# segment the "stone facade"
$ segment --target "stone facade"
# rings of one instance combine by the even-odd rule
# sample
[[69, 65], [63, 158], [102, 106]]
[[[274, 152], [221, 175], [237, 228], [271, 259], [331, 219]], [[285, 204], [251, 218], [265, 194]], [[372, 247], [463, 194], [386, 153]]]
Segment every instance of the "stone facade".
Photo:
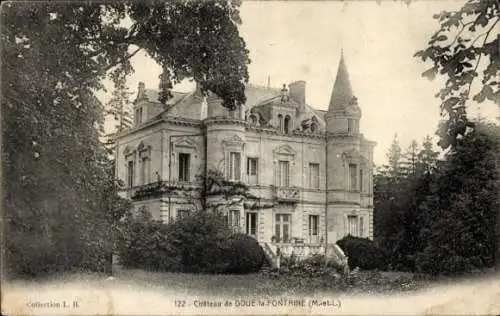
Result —
[[[167, 222], [185, 214], [193, 208], [182, 191], [197, 189], [195, 176], [208, 170], [219, 170], [229, 179], [248, 183], [253, 194], [259, 198], [250, 209], [244, 202], [223, 211], [227, 214], [228, 223], [253, 236], [261, 242], [319, 244], [327, 242], [331, 245], [347, 234], [373, 238], [373, 150], [375, 143], [366, 139], [359, 131], [361, 111], [353, 94], [345, 63], [342, 57], [333, 89], [328, 111], [317, 110], [306, 103], [306, 82], [298, 81], [279, 89], [250, 85], [246, 87], [246, 105], [229, 112], [214, 95], [203, 96], [198, 90], [192, 93], [173, 93], [173, 97], [165, 105], [157, 102], [158, 91], [148, 90], [142, 82], [134, 105], [135, 127], [117, 136], [116, 159], [116, 174], [125, 184], [123, 195], [131, 198], [136, 208], [147, 208], [154, 218]], [[259, 204], [271, 206], [259, 208]]]

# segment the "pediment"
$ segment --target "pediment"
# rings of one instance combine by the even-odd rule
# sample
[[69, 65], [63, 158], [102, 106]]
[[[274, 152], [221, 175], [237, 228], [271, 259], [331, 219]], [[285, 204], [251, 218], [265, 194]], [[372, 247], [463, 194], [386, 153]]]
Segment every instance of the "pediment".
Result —
[[175, 147], [196, 148], [198, 148], [198, 143], [190, 138], [188, 137], [182, 137], [180, 138], [179, 138], [173, 143]]
[[276, 97], [272, 99], [267, 101], [265, 104], [267, 105], [271, 105], [273, 107], [279, 107], [298, 108], [299, 106], [299, 104], [292, 99], [287, 99], [289, 100], [283, 101], [282, 102], [281, 97]]
[[127, 145], [123, 150], [123, 155], [127, 156], [127, 155], [131, 154], [131, 151], [130, 146]]
[[223, 140], [223, 144], [227, 146], [230, 145], [238, 145], [240, 146], [244, 144], [244, 143], [243, 139], [238, 136], [239, 135], [234, 134], [234, 135], [230, 137]]
[[143, 141], [141, 141], [138, 145], [137, 149], [138, 151], [142, 151], [146, 150], [150, 148], [150, 146]]
[[273, 150], [274, 155], [281, 155], [294, 156], [298, 153], [290, 146], [288, 145], [283, 145]]
[[369, 160], [364, 157], [360, 152], [359, 150], [353, 149], [348, 151], [343, 152], [342, 156], [344, 159], [346, 161], [359, 164], [363, 164], [365, 165], [369, 163]]

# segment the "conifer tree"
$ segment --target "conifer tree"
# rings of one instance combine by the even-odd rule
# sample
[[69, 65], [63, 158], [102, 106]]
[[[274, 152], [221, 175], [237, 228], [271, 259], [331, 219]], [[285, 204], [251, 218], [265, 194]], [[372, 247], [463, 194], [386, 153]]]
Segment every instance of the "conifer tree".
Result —
[[458, 140], [453, 150], [447, 154], [446, 161], [439, 164], [438, 172], [434, 176], [431, 192], [425, 201], [420, 206], [425, 222], [420, 233], [420, 239], [425, 242], [425, 246], [416, 254], [416, 266], [420, 271], [436, 274], [453, 274], [469, 272], [474, 269], [492, 266], [495, 261], [495, 253], [498, 248], [498, 241], [495, 231], [498, 218], [499, 196], [499, 176], [496, 167], [496, 153], [498, 149], [498, 138], [491, 134], [491, 127], [476, 123], [476, 129]]
[[402, 156], [403, 158], [402, 167], [402, 171], [404, 175], [408, 177], [409, 176], [415, 177], [417, 174], [418, 158], [419, 146], [416, 140], [412, 140], [410, 144], [406, 149]]
[[115, 132], [119, 133], [131, 127], [133, 122], [132, 119], [132, 103], [130, 99], [133, 93], [131, 92], [129, 87], [127, 86], [126, 77], [124, 74], [117, 74], [114, 80], [114, 88], [112, 92], [112, 95], [105, 107], [105, 112], [108, 116], [112, 116], [116, 123], [114, 127]]

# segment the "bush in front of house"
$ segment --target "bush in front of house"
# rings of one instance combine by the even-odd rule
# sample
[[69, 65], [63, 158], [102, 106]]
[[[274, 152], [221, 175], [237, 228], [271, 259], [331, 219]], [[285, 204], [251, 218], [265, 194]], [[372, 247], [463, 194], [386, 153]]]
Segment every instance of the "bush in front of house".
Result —
[[283, 257], [282, 256], [280, 273], [303, 277], [335, 276], [342, 272], [342, 267], [334, 260], [328, 258], [322, 254], [315, 254], [307, 258], [301, 259], [294, 254], [289, 256]]
[[128, 218], [124, 224], [122, 232], [118, 239], [117, 247], [120, 263], [126, 268], [134, 268], [155, 271], [180, 271], [182, 267], [179, 258], [177, 250], [170, 242], [168, 226], [160, 222], [142, 218]]
[[387, 257], [381, 248], [377, 246], [375, 242], [367, 238], [354, 237], [349, 235], [336, 242], [348, 257], [348, 264], [351, 269], [358, 267], [365, 270], [386, 270], [388, 266]]
[[183, 272], [223, 273], [224, 273], [230, 263], [230, 259], [226, 256], [229, 246], [227, 241], [233, 232], [225, 226], [220, 216], [210, 212], [198, 211], [185, 218], [179, 219], [168, 225], [168, 239], [173, 248], [175, 248], [181, 264]]
[[258, 242], [254, 238], [242, 233], [236, 233], [231, 235], [227, 241], [227, 251], [226, 253], [229, 260], [229, 264], [226, 268], [226, 273], [241, 274], [245, 274], [258, 272], [266, 261], [266, 259], [264, 251]]
[[255, 272], [261, 269], [265, 259], [264, 253], [257, 241], [247, 235], [236, 233], [227, 228], [220, 216], [209, 212], [199, 211], [185, 218], [179, 219], [169, 224], [165, 224], [143, 216], [129, 218], [124, 225], [123, 232], [118, 245], [118, 254], [122, 265], [127, 268], [135, 268], [156, 271], [185, 272], [198, 273], [236, 273], [240, 274]]

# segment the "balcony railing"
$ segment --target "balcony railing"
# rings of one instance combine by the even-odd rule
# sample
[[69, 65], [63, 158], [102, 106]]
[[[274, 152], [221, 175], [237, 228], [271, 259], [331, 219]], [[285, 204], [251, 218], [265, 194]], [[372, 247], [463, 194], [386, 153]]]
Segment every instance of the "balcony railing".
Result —
[[279, 253], [280, 255], [288, 257], [289, 256], [294, 255], [301, 259], [305, 259], [314, 255], [325, 255], [325, 244], [308, 244], [286, 243], [270, 243], [269, 246], [273, 251], [275, 253]]
[[295, 187], [273, 187], [273, 190], [274, 196], [278, 201], [289, 202], [295, 202], [299, 201], [300, 197], [300, 192], [299, 188]]
[[199, 184], [194, 182], [165, 181], [159, 181], [150, 183], [141, 185], [126, 189], [127, 191], [127, 196], [133, 199], [139, 199], [145, 197], [157, 196], [161, 196], [162, 194], [170, 192], [174, 190], [192, 190], [200, 186]]

